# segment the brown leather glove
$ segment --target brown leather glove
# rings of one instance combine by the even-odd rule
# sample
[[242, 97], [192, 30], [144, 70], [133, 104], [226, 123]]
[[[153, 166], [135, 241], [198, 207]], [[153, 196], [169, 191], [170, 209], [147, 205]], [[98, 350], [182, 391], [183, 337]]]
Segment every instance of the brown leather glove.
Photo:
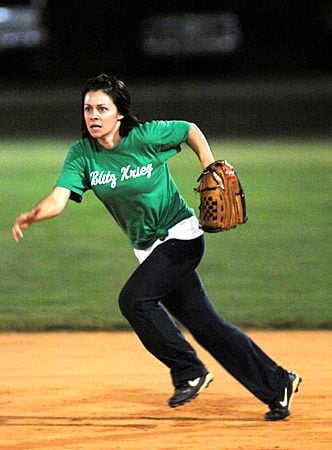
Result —
[[236, 172], [232, 166], [226, 160], [218, 160], [208, 166], [202, 173], [198, 179], [199, 185], [195, 190], [200, 194], [199, 219], [201, 228], [205, 231], [209, 233], [227, 231], [247, 221], [246, 210], [245, 195]]

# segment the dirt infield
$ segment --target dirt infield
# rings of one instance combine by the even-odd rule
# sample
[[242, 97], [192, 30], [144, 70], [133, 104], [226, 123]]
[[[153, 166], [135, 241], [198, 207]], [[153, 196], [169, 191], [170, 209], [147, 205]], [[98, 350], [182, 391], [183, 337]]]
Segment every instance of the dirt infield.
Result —
[[146, 352], [133, 333], [59, 333], [37, 334], [0, 334], [0, 407], [0, 450], [74, 449], [95, 450], [108, 449], [131, 450], [177, 450], [278, 449], [315, 450], [332, 448], [332, 345], [332, 332], [258, 332], [250, 331], [249, 335], [283, 365], [299, 372], [305, 378], [300, 391], [295, 397], [291, 417], [284, 422], [268, 423], [261, 420], [266, 408], [228, 375], [208, 354], [195, 344], [196, 349], [214, 375], [214, 381], [204, 393], [191, 403], [173, 410], [166, 405], [172, 390], [167, 369]]

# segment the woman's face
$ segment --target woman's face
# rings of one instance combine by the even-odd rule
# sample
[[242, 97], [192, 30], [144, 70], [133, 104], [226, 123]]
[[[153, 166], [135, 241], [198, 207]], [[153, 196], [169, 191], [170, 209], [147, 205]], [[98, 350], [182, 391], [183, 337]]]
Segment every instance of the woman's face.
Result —
[[87, 128], [92, 137], [98, 139], [103, 140], [110, 136], [113, 136], [119, 128], [120, 124], [119, 120], [124, 117], [119, 112], [111, 97], [101, 90], [96, 91], [91, 91], [86, 94], [84, 100], [84, 117]]

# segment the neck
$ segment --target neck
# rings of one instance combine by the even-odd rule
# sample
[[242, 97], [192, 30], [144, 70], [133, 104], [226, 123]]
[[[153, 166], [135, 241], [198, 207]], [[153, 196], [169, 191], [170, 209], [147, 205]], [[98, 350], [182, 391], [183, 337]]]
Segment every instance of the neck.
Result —
[[116, 146], [120, 142], [121, 138], [120, 134], [116, 136], [108, 137], [97, 139], [100, 145], [101, 144], [104, 148], [108, 149], [111, 149]]
[[100, 145], [101, 144], [104, 148], [108, 149], [111, 149], [120, 143], [121, 137], [119, 133], [120, 123], [119, 121], [117, 128], [114, 131], [103, 137], [97, 139]]

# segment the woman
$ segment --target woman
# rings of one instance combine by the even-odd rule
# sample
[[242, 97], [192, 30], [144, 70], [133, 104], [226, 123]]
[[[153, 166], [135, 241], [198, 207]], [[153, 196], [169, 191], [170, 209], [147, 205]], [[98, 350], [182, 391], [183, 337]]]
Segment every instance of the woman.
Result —
[[208, 143], [203, 134], [196, 125], [183, 121], [155, 121], [140, 123], [131, 113], [130, 97], [125, 85], [118, 79], [103, 74], [87, 82], [82, 94], [83, 122], [83, 138], [74, 144], [69, 151], [54, 190], [31, 210], [19, 216], [13, 226], [13, 237], [18, 242], [23, 236], [23, 231], [33, 223], [57, 216], [63, 211], [69, 199], [80, 202], [85, 191], [91, 189], [111, 214], [127, 236], [140, 263], [123, 288], [119, 297], [120, 310], [129, 322], [148, 351], [169, 368], [175, 390], [168, 403], [170, 407], [176, 407], [192, 400], [212, 381], [212, 376], [196, 354], [168, 313], [172, 315], [189, 330], [198, 342], [231, 374], [261, 401], [269, 405], [269, 409], [265, 416], [265, 420], [282, 420], [290, 414], [290, 402], [301, 381], [299, 376], [282, 368], [263, 352], [249, 337], [222, 319], [209, 300], [196, 270], [204, 251], [203, 233], [192, 210], [181, 196], [168, 170], [167, 159], [177, 154], [184, 141], [195, 152], [203, 169], [215, 160]]

